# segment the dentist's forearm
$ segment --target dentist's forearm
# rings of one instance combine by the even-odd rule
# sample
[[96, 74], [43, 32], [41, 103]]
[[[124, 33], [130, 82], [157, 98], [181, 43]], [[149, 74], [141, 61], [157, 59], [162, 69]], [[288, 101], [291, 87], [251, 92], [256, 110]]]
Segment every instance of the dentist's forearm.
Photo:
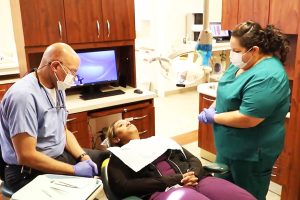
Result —
[[[78, 156], [80, 156], [83, 152], [84, 154], [84, 150], [82, 149], [74, 135], [67, 129], [66, 130], [66, 149], [70, 154], [74, 156], [74, 158], [78, 158]], [[86, 155], [80, 160], [86, 160], [91, 158], [87, 155]]]
[[257, 118], [248, 116], [241, 113], [240, 113], [239, 110], [236, 111], [227, 112], [215, 114], [214, 119], [215, 123], [222, 124], [220, 125], [225, 125], [230, 127], [239, 128], [249, 128], [257, 126], [260, 123], [265, 119], [263, 118]]

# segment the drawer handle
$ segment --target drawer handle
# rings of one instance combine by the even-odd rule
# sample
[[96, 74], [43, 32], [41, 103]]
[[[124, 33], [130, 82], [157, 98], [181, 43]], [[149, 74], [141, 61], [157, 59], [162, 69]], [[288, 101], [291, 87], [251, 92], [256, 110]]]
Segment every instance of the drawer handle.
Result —
[[126, 118], [123, 120], [131, 121], [136, 120], [140, 120], [145, 118], [149, 115], [143, 115], [145, 116], [137, 117], [132, 117]]
[[209, 101], [214, 102], [215, 100], [204, 97], [202, 97], [203, 99]]
[[111, 37], [110, 36], [110, 23], [108, 19], [106, 22], [107, 23], [107, 27], [108, 31], [107, 38]]
[[139, 132], [139, 136], [140, 135], [144, 134], [148, 132], [148, 130], [144, 130], [144, 131]]
[[71, 118], [69, 119], [68, 119], [65, 121], [70, 122], [76, 120], [78, 118]]
[[140, 120], [145, 118], [149, 115], [143, 115], [145, 116], [137, 117], [133, 117], [133, 120]]
[[97, 36], [99, 39], [100, 35], [100, 24], [98, 20], [96, 21], [97, 31]]
[[274, 174], [271, 174], [272, 177], [276, 177], [278, 175]]
[[123, 111], [126, 112], [129, 110], [126, 108], [124, 108]]
[[273, 169], [277, 169], [278, 167], [277, 166], [273, 166]]
[[6, 92], [6, 89], [1, 89], [0, 92]]
[[70, 132], [73, 134], [78, 133], [78, 131], [72, 131], [74, 132]]
[[60, 21], [58, 21], [58, 26], [60, 38], [62, 39], [62, 26]]

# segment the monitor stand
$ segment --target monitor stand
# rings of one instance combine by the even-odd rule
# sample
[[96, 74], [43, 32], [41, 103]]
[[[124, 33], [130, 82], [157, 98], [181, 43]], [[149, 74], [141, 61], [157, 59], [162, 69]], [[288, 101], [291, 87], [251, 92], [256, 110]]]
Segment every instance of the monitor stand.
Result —
[[106, 97], [118, 95], [124, 94], [126, 93], [122, 90], [118, 89], [117, 90], [103, 91], [100, 90], [99, 86], [88, 86], [82, 93], [82, 95], [80, 97], [81, 99], [86, 100], [101, 98]]

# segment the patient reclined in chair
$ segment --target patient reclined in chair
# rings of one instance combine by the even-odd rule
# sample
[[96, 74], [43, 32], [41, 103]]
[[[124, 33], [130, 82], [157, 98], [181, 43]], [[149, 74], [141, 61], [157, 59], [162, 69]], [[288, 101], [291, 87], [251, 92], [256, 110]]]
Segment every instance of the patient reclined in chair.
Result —
[[112, 153], [110, 160], [108, 164], [107, 171], [110, 188], [114, 195], [119, 199], [134, 195], [144, 199], [157, 199], [161, 200], [170, 198], [175, 199], [187, 199], [191, 200], [196, 199], [231, 199], [252, 200], [256, 198], [243, 189], [225, 180], [213, 177], [203, 168], [199, 159], [183, 148], [174, 141], [168, 138], [155, 136], [147, 139], [139, 139], [138, 131], [134, 125], [125, 120], [120, 120], [112, 124], [108, 131], [108, 136], [111, 146], [119, 146], [108, 148]]

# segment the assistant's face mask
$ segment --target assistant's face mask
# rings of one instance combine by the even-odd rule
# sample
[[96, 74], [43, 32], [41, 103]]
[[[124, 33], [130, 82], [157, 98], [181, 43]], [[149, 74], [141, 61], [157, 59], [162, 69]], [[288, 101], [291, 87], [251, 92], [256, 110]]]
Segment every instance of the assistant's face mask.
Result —
[[242, 69], [251, 61], [252, 57], [245, 63], [245, 61], [244, 63], [242, 59], [243, 55], [244, 55], [253, 49], [251, 47], [248, 51], [243, 54], [239, 53], [237, 53], [231, 50], [230, 53], [230, 62], [235, 66], [241, 69]]
[[60, 81], [57, 76], [55, 72], [55, 75], [57, 79], [57, 89], [60, 90], [65, 90], [73, 86], [74, 84], [75, 86], [75, 77], [72, 75], [66, 72], [63, 66], [60, 64], [62, 68], [66, 75], [65, 79], [63, 80], [65, 81]]

